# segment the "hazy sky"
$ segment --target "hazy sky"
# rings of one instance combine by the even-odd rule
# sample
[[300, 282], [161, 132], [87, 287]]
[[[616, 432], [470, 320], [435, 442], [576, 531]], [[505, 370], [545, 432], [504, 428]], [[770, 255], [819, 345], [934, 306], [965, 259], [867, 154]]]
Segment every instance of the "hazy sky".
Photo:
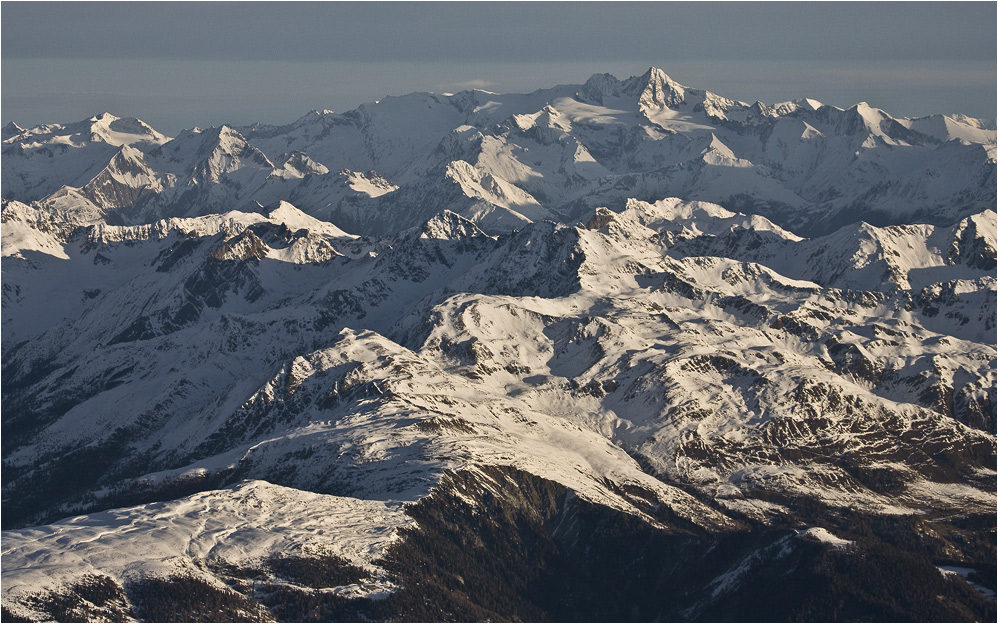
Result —
[[684, 85], [708, 89], [735, 99], [772, 103], [805, 96], [845, 108], [862, 100], [900, 117], [952, 112], [992, 118], [996, 115], [996, 2], [685, 3], [681, 2], [343, 3], [11, 2], [0, 2], [0, 123], [14, 121], [21, 125], [76, 121], [106, 110], [120, 116], [137, 116], [168, 135], [195, 125], [287, 123], [314, 109], [349, 110], [364, 102], [415, 91], [453, 91], [474, 87], [503, 92], [524, 92], [561, 83], [583, 83], [592, 73], [609, 72], [623, 79], [657, 65]]

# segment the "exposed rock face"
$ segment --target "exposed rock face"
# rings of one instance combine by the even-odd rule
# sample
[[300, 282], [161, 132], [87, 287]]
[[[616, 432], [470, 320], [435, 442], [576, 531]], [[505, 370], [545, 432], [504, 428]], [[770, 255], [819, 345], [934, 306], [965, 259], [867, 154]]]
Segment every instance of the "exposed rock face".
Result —
[[[393, 98], [343, 115], [315, 112], [288, 126], [191, 130], [169, 141], [140, 122], [101, 116], [75, 126], [4, 130], [4, 190], [3, 223], [3, 605], [9, 619], [190, 619], [182, 601], [195, 596], [211, 619], [244, 621], [338, 619], [481, 620], [994, 619], [994, 604], [947, 567], [965, 571], [977, 586], [993, 584], [996, 420], [994, 130], [969, 120], [898, 120], [863, 104], [845, 111], [810, 101], [751, 106], [677, 84], [658, 69], [622, 82], [609, 76], [516, 98], [478, 92]], [[914, 168], [898, 174], [889, 146], [904, 146]], [[369, 237], [348, 234], [329, 219], [341, 216]], [[820, 155], [847, 149], [858, 156], [831, 162]], [[946, 198], [933, 223], [916, 218]]]

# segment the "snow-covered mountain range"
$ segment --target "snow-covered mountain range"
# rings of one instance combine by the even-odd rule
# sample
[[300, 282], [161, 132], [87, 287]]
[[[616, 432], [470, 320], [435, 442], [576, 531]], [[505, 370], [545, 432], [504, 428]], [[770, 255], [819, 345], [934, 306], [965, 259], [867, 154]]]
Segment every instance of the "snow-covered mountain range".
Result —
[[495, 233], [546, 219], [572, 222], [603, 205], [619, 211], [629, 199], [653, 201], [672, 196], [718, 203], [729, 209], [760, 214], [799, 234], [822, 234], [860, 219], [878, 225], [918, 222], [949, 224], [995, 205], [995, 124], [957, 115], [898, 120], [864, 102], [845, 110], [806, 99], [769, 106], [732, 101], [708, 91], [683, 87], [656, 68], [622, 82], [609, 75], [595, 75], [583, 85], [565, 85], [520, 96], [473, 91], [450, 95], [423, 93], [388, 98], [343, 114], [317, 110], [288, 125], [192, 129], [170, 140], [137, 119], [120, 119], [106, 113], [74, 124], [4, 129], [3, 197], [37, 203], [51, 214], [72, 213], [75, 221], [142, 225], [166, 217], [192, 217], [286, 200], [307, 213], [361, 235], [386, 234], [417, 225], [446, 208]]
[[[806, 99], [776, 105], [746, 104], [680, 85], [655, 68], [623, 81], [608, 75], [526, 94], [415, 94], [382, 100], [343, 114], [315, 111], [289, 125], [191, 129], [169, 139], [139, 120], [104, 114], [78, 123], [3, 130], [3, 605], [8, 618], [147, 620], [193, 617], [165, 606], [159, 595], [197, 595], [207, 620], [419, 619], [730, 619], [746, 613], [765, 619], [978, 619], [993, 616], [995, 534], [996, 384], [996, 172], [994, 123], [958, 116], [896, 119], [863, 103], [844, 110]], [[795, 589], [782, 602], [758, 599], [779, 584]]]

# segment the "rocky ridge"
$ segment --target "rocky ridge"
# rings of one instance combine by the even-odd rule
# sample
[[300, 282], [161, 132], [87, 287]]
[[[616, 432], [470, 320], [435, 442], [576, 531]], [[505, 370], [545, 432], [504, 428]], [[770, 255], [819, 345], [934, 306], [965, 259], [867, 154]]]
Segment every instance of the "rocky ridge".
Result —
[[[317, 111], [288, 126], [191, 130], [170, 141], [140, 123], [101, 116], [87, 126], [5, 130], [3, 236], [3, 605], [10, 617], [142, 620], [191, 617], [156, 601], [155, 595], [198, 595], [216, 619], [576, 619], [597, 612], [609, 618], [711, 620], [749, 612], [765, 619], [992, 618], [995, 606], [972, 585], [937, 568], [968, 569], [978, 587], [993, 583], [996, 383], [996, 213], [987, 183], [953, 195], [965, 172], [898, 192], [898, 183], [984, 150], [984, 182], [994, 179], [994, 129], [970, 119], [898, 120], [862, 104], [843, 112], [807, 99], [775, 106], [743, 104], [683, 86], [653, 70], [625, 81], [599, 74], [584, 84], [511, 97], [477, 92], [390, 98], [342, 115]], [[862, 193], [889, 224], [851, 223], [835, 229], [859, 204], [827, 189], [861, 186], [879, 175], [878, 191]], [[27, 163], [47, 149], [70, 165], [44, 189]], [[801, 586], [781, 605], [756, 598], [791, 571]], [[926, 223], [921, 210], [946, 195], [948, 208]], [[81, 166], [82, 154], [106, 154], [104, 168]], [[784, 153], [797, 169], [758, 164]], [[674, 570], [638, 565], [649, 557], [675, 562]], [[847, 164], [826, 154], [857, 146]]]

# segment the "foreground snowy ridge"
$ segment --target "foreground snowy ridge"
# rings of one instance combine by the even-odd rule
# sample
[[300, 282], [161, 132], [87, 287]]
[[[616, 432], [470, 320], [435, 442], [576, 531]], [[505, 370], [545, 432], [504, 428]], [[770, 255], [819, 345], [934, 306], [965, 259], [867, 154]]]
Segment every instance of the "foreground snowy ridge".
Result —
[[[365, 566], [381, 555], [385, 544], [394, 538], [395, 529], [410, 522], [397, 505], [310, 493], [250, 480], [228, 489], [205, 492], [179, 500], [82, 516], [25, 531], [5, 533], [3, 550], [5, 595], [17, 597], [59, 588], [87, 574], [109, 574], [122, 581], [149, 575], [169, 576], [178, 572], [203, 573], [197, 564], [218, 558], [233, 563], [258, 560], [274, 554], [309, 554], [333, 552]], [[32, 561], [42, 548], [50, 553], [42, 566]], [[365, 588], [368, 592], [382, 589], [377, 584]]]
[[[936, 566], [960, 567], [984, 574], [995, 552], [996, 254], [994, 125], [966, 118], [895, 119], [863, 104], [844, 111], [810, 100], [751, 106], [677, 84], [658, 69], [624, 81], [595, 75], [585, 84], [504, 96], [479, 91], [451, 95], [413, 94], [339, 114], [313, 112], [289, 126], [189, 130], [168, 139], [139, 121], [104, 115], [73, 125], [4, 129], [3, 253], [3, 609], [33, 619], [129, 619], [192, 617], [163, 611], [155, 596], [192, 591], [214, 606], [213, 619], [620, 619], [625, 604], [643, 619], [729, 619], [739, 609], [772, 619], [979, 619], [990, 616], [989, 603], [962, 576], [940, 575]], [[862, 596], [835, 582], [856, 611], [831, 611], [829, 578], [897, 577], [912, 603], [883, 603], [874, 581]], [[788, 574], [802, 590], [781, 604], [758, 605], [750, 598]]]

